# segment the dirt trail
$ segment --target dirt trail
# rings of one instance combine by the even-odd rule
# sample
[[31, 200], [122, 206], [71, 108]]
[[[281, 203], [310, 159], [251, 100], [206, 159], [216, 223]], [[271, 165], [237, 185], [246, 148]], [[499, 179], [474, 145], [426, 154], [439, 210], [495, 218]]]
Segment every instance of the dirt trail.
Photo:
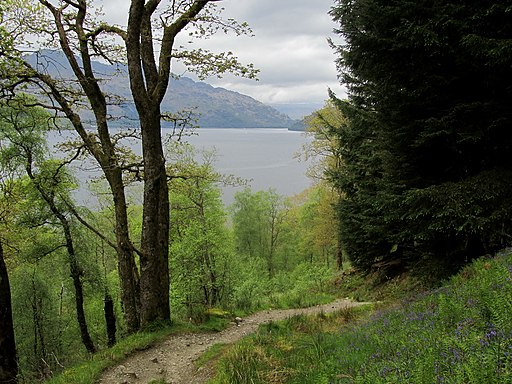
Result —
[[146, 384], [154, 380], [163, 380], [170, 384], [193, 384], [206, 383], [213, 373], [207, 368], [197, 369], [193, 362], [207, 349], [216, 343], [233, 343], [247, 335], [255, 332], [259, 325], [273, 321], [282, 320], [298, 314], [313, 314], [322, 312], [326, 313], [361, 304], [341, 299], [329, 304], [300, 309], [263, 311], [244, 318], [238, 326], [234, 324], [226, 329], [217, 333], [189, 334], [177, 336], [172, 336], [146, 350], [135, 353], [119, 365], [111, 368], [104, 372], [97, 384]]

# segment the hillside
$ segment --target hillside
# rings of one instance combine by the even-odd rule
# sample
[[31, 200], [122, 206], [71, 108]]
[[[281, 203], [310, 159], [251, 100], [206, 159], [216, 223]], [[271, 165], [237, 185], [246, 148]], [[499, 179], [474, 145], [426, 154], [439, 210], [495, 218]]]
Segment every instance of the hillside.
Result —
[[[376, 303], [374, 312], [354, 310], [313, 317], [295, 317], [269, 327], [261, 327], [256, 335], [252, 335], [234, 346], [226, 349], [218, 365], [217, 378], [210, 383], [252, 383], [275, 382], [273, 378], [278, 377], [280, 383], [366, 383], [370, 384], [403, 383], [427, 384], [438, 383], [510, 383], [512, 376], [512, 328], [510, 320], [512, 313], [512, 249], [506, 249], [494, 257], [484, 256], [467, 265], [440, 288], [411, 297], [405, 301], [385, 308]], [[403, 289], [399, 282], [394, 279], [387, 284]]]
[[[166, 113], [176, 113], [183, 110], [194, 111], [199, 126], [203, 128], [287, 128], [293, 125], [295, 121], [273, 108], [245, 95], [219, 87], [215, 87], [203, 82], [198, 82], [186, 77], [176, 77], [171, 79], [168, 90], [162, 105], [162, 111]], [[107, 94], [112, 95], [112, 100], [118, 100], [110, 106], [110, 115], [115, 116], [124, 116], [124, 118], [113, 122], [112, 126], [133, 125], [136, 118], [135, 107], [131, 98], [126, 66], [122, 65], [113, 66], [95, 62], [94, 69], [98, 77], [102, 79], [104, 89]], [[71, 71], [62, 53], [55, 51], [42, 51], [31, 55], [26, 59], [29, 63], [39, 68], [44, 68], [50, 75], [63, 79], [72, 79]], [[84, 111], [81, 115], [86, 118], [93, 118], [91, 113]]]

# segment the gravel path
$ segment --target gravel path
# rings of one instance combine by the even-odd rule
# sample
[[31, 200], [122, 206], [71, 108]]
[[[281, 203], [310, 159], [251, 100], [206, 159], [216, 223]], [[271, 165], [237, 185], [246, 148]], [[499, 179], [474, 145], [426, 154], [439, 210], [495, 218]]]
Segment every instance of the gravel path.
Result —
[[206, 383], [213, 373], [208, 368], [198, 369], [194, 366], [194, 361], [211, 346], [218, 343], [228, 344], [236, 342], [245, 336], [255, 332], [259, 325], [273, 321], [282, 320], [298, 314], [313, 314], [321, 312], [328, 313], [343, 308], [362, 304], [341, 299], [329, 304], [300, 309], [262, 311], [245, 318], [237, 325], [233, 325], [218, 333], [188, 334], [177, 336], [172, 336], [144, 351], [140, 351], [129, 357], [119, 365], [106, 370], [97, 384], [146, 384], [154, 380], [162, 380], [170, 384], [193, 384]]

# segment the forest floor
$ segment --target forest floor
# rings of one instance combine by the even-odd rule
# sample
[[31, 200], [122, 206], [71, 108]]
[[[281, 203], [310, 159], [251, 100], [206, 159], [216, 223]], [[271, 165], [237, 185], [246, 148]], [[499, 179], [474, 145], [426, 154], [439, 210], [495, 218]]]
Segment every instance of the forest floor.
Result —
[[233, 324], [221, 332], [209, 333], [174, 335], [157, 344], [130, 356], [120, 364], [105, 371], [97, 384], [147, 384], [153, 381], [172, 384], [193, 384], [206, 383], [214, 374], [213, 367], [208, 365], [197, 368], [195, 362], [207, 349], [216, 344], [231, 344], [256, 331], [259, 325], [274, 321], [282, 320], [296, 315], [305, 314], [328, 313], [345, 308], [362, 304], [343, 299], [339, 299], [329, 304], [300, 309], [278, 310], [271, 310], [259, 312], [244, 318], [238, 325]]

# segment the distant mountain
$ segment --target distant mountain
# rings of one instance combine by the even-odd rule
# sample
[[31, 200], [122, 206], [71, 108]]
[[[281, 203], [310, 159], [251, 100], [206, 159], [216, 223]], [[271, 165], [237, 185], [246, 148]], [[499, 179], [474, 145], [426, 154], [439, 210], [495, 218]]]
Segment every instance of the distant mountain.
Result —
[[300, 120], [305, 117], [320, 109], [324, 106], [324, 103], [294, 103], [290, 104], [282, 103], [277, 103], [275, 104], [270, 104], [270, 106], [274, 108], [295, 120]]
[[[168, 113], [176, 113], [183, 110], [193, 110], [197, 117], [199, 126], [205, 128], [211, 127], [220, 128], [288, 128], [294, 125], [295, 121], [283, 113], [248, 96], [221, 88], [212, 86], [203, 82], [197, 82], [187, 77], [171, 78], [167, 93], [162, 104], [162, 111]], [[93, 67], [97, 77], [102, 79], [103, 89], [106, 93], [120, 97], [122, 101], [116, 105], [109, 106], [109, 113], [113, 116], [124, 116], [124, 118], [114, 122], [112, 125], [119, 126], [133, 125], [137, 117], [136, 111], [131, 96], [126, 66], [122, 65], [111, 66], [96, 61]], [[31, 55], [26, 58], [30, 64], [46, 71], [51, 75], [63, 79], [72, 79], [71, 70], [61, 51], [42, 51]], [[84, 111], [82, 114], [85, 119], [92, 118], [92, 112]]]
[[291, 131], [298, 131], [305, 132], [307, 128], [305, 119], [300, 119], [302, 120], [296, 120], [294, 124], [288, 128]]

